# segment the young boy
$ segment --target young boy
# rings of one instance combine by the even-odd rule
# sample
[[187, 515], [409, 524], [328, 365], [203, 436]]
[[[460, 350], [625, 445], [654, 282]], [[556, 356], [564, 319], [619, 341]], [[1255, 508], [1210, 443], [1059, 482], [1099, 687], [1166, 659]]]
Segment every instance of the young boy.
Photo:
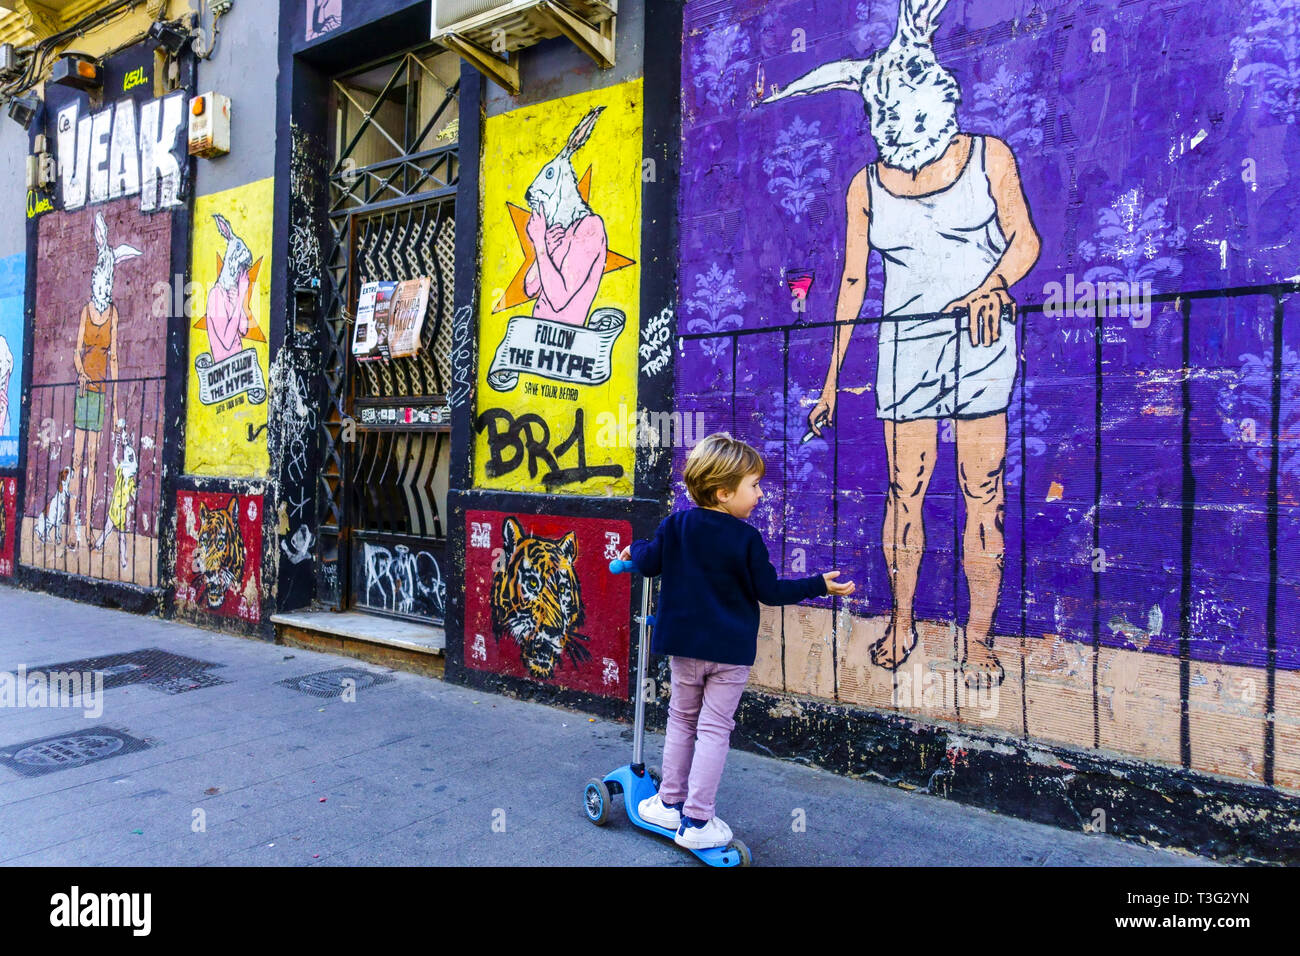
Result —
[[829, 594], [846, 596], [854, 591], [853, 582], [836, 582], [839, 571], [784, 581], [777, 576], [760, 533], [746, 521], [763, 494], [758, 484], [766, 470], [757, 450], [724, 432], [706, 436], [690, 452], [682, 474], [690, 497], [698, 507], [670, 515], [660, 525], [652, 541], [636, 540], [621, 554], [647, 576], [662, 575], [651, 651], [671, 656], [671, 695], [659, 793], [638, 805], [643, 819], [677, 831], [676, 842], [693, 850], [728, 845], [733, 831], [714, 814], [716, 793], [727, 755], [736, 709], [756, 656], [760, 602], [775, 607]]

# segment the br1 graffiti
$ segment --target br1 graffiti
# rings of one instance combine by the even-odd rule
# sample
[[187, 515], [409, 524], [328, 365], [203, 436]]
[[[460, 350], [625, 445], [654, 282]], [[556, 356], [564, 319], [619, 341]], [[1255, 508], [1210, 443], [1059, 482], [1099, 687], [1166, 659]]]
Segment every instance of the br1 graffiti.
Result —
[[[474, 422], [476, 435], [487, 431], [488, 458], [485, 467], [488, 477], [498, 477], [512, 472], [526, 461], [530, 478], [536, 479], [539, 461], [548, 468], [541, 481], [548, 487], [573, 482], [581, 482], [593, 477], [621, 477], [625, 471], [620, 464], [587, 465], [583, 408], [574, 409], [574, 425], [568, 436], [552, 450], [550, 446], [551, 432], [546, 422], [539, 414], [527, 413], [516, 418], [507, 409], [490, 407], [479, 414]], [[558, 462], [572, 449], [576, 449], [577, 465], [562, 469]]]

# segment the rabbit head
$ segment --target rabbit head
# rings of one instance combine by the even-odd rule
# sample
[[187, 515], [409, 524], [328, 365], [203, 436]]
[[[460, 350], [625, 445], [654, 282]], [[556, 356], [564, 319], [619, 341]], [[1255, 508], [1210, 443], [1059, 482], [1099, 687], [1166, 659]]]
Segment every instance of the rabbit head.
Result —
[[0, 393], [6, 392], [15, 363], [10, 347], [4, 336], [0, 336]]
[[883, 162], [913, 174], [942, 155], [958, 130], [956, 111], [962, 95], [955, 76], [938, 62], [931, 45], [938, 17], [948, 0], [900, 0], [898, 26], [889, 46], [866, 59], [840, 60], [816, 68], [760, 102], [766, 103], [792, 96], [839, 89], [856, 91], [863, 97], [873, 136]]
[[220, 214], [213, 213], [219, 233], [227, 240], [227, 247], [223, 257], [222, 269], [217, 281], [223, 288], [233, 288], [242, 274], [248, 271], [253, 261], [252, 254], [244, 240], [235, 234], [228, 220]]
[[97, 257], [91, 279], [91, 303], [98, 313], [106, 312], [112, 301], [115, 264], [120, 261], [142, 255], [141, 251], [129, 245], [123, 244], [114, 248], [109, 245], [107, 226], [102, 213], [96, 212], [94, 222], [94, 234], [97, 246]]
[[541, 205], [548, 226], [557, 225], [566, 228], [579, 219], [593, 212], [582, 198], [578, 189], [578, 182], [571, 160], [572, 154], [588, 140], [598, 117], [605, 107], [592, 108], [573, 129], [560, 153], [543, 167], [525, 193], [526, 202], [531, 206]]

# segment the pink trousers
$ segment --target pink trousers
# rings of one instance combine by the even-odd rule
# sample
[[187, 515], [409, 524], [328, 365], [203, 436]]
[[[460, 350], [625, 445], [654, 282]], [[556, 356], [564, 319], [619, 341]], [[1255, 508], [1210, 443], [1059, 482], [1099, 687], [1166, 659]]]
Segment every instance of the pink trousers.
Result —
[[750, 672], [750, 667], [724, 664], [673, 655], [670, 659], [671, 675], [671, 692], [662, 765], [661, 801], [666, 804], [686, 802], [682, 812], [693, 818], [707, 821], [715, 815], [715, 798], [729, 749], [730, 735], [735, 725], [734, 716]]

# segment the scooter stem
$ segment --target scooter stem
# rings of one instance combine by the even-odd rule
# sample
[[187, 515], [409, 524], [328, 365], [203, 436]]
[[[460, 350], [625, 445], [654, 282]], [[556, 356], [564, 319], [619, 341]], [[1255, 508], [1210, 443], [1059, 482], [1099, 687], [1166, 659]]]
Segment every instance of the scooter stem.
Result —
[[646, 703], [644, 689], [645, 674], [648, 666], [649, 644], [647, 637], [647, 624], [649, 617], [650, 591], [652, 579], [643, 575], [640, 623], [640, 635], [635, 687], [634, 720], [634, 746], [632, 764], [633, 768], [643, 768], [643, 749], [645, 722], [645, 707]]

